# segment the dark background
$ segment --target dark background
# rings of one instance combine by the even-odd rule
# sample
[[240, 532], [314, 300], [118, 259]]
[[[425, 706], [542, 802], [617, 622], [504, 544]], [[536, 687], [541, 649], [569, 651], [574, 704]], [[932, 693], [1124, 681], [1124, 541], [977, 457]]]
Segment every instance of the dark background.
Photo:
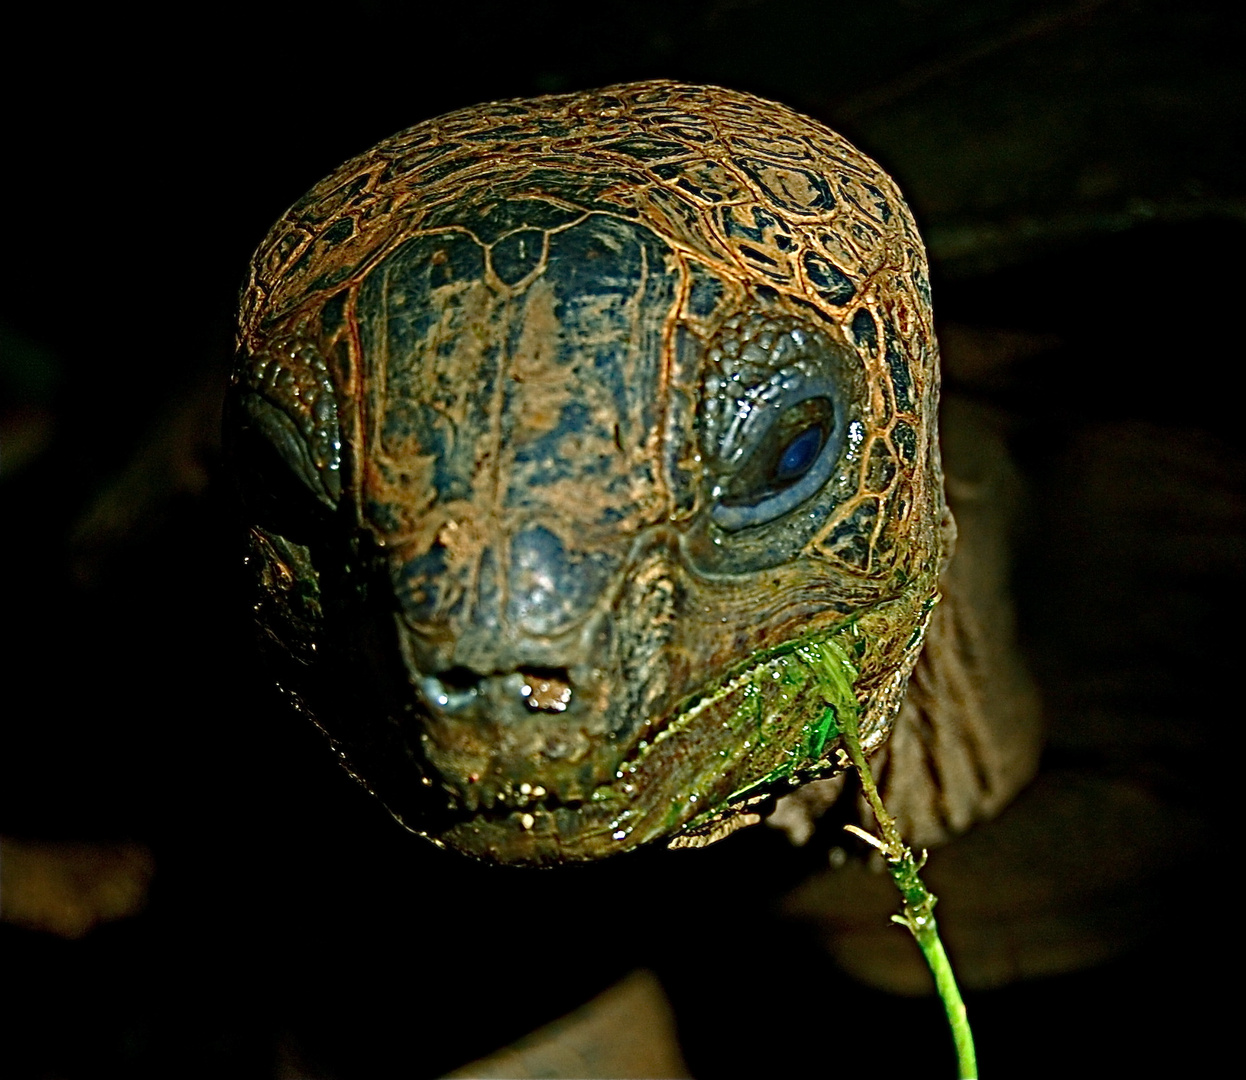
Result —
[[825, 851], [792, 852], [762, 829], [700, 854], [647, 853], [602, 867], [528, 875], [463, 865], [404, 834], [337, 769], [316, 734], [288, 715], [251, 660], [229, 491], [222, 481], [213, 415], [230, 359], [233, 309], [248, 255], [280, 212], [336, 164], [402, 127], [461, 105], [657, 76], [720, 83], [781, 100], [839, 129], [897, 176], [930, 243], [937, 317], [952, 340], [998, 341], [994, 350], [961, 349], [947, 384], [1009, 416], [1009, 439], [1032, 496], [1016, 572], [1022, 634], [1054, 731], [1045, 768], [1127, 786], [1151, 800], [1144, 820], [1046, 839], [1121, 864], [1113, 893], [1142, 899], [1100, 919], [1104, 962], [970, 997], [985, 1075], [1195, 1072], [1229, 1044], [1227, 990], [1241, 974], [1218, 868], [1236, 825], [1240, 706], [1232, 679], [1243, 599], [1242, 257], [1245, 229], [1243, 17], [1216, 3], [925, 0], [462, 5], [372, 3], [20, 15], [5, 44], [3, 288], [0, 292], [0, 540], [5, 638], [0, 833], [35, 839], [139, 840], [155, 850], [158, 871], [147, 913], [71, 943], [0, 925], [0, 969], [11, 995], [0, 1043], [5, 1076], [273, 1076], [279, 1046], [297, 1046], [329, 1076], [437, 1075], [560, 1014], [638, 963], [658, 969], [679, 1014], [685, 1053], [698, 1077], [900, 1069], [895, 1053], [909, 1045], [935, 1076], [952, 1073], [936, 1004], [881, 996], [839, 976], [803, 928], [772, 917], [774, 898], [817, 866]]

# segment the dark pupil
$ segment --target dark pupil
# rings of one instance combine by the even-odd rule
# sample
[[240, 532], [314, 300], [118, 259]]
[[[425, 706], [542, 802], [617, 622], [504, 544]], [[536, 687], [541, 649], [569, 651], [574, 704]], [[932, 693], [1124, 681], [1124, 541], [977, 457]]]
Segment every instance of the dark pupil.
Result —
[[823, 444], [824, 431], [821, 425], [816, 424], [807, 428], [794, 437], [781, 452], [774, 471], [773, 478], [778, 483], [786, 483], [800, 476], [812, 466]]

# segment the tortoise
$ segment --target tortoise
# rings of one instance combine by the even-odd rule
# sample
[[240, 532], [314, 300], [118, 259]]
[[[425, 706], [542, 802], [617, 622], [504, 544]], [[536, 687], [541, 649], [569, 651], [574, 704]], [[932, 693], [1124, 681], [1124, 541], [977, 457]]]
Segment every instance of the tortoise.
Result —
[[972, 613], [953, 593], [937, 604], [957, 531], [945, 498], [937, 428], [939, 372], [924, 245], [896, 185], [877, 165], [828, 128], [783, 106], [727, 89], [657, 81], [471, 107], [411, 127], [343, 165], [286, 211], [256, 251], [243, 295], [226, 439], [247, 512], [256, 617], [283, 692], [324, 731], [347, 768], [411, 831], [483, 861], [538, 864], [598, 859], [658, 840], [693, 847], [755, 822], [777, 798], [788, 819], [814, 816], [837, 796], [846, 761], [840, 733], [855, 709], [865, 749], [881, 758], [884, 792], [918, 843], [929, 843], [1000, 807], [1030, 775], [1035, 740], [994, 729], [974, 699], [982, 659], [969, 647]]

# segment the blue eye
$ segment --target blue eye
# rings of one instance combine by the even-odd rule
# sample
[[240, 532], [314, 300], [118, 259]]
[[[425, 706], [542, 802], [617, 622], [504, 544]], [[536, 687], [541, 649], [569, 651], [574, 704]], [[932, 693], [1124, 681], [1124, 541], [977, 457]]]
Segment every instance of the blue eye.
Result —
[[807, 395], [782, 405], [772, 420], [757, 431], [755, 444], [742, 465], [723, 486], [719, 501], [711, 511], [712, 519], [722, 528], [733, 530], [765, 524], [790, 512], [821, 490], [831, 476], [843, 445], [843, 427], [835, 401], [822, 385], [819, 394], [808, 388]]

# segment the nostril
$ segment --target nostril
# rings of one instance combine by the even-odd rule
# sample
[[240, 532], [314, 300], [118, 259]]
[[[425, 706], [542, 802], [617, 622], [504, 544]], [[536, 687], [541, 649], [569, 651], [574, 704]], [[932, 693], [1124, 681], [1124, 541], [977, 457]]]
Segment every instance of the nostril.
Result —
[[453, 691], [462, 692], [475, 692], [485, 677], [469, 668], [461, 666], [455, 666], [440, 673], [437, 677], [442, 684]]
[[572, 701], [572, 690], [570, 672], [565, 668], [524, 668], [517, 673], [521, 683], [519, 691], [525, 705], [533, 711], [559, 713], [566, 711]]
[[474, 702], [481, 692], [484, 677], [468, 668], [460, 666], [448, 669], [436, 675], [425, 676], [422, 680], [423, 692], [430, 702], [444, 709], [452, 711], [464, 708]]

